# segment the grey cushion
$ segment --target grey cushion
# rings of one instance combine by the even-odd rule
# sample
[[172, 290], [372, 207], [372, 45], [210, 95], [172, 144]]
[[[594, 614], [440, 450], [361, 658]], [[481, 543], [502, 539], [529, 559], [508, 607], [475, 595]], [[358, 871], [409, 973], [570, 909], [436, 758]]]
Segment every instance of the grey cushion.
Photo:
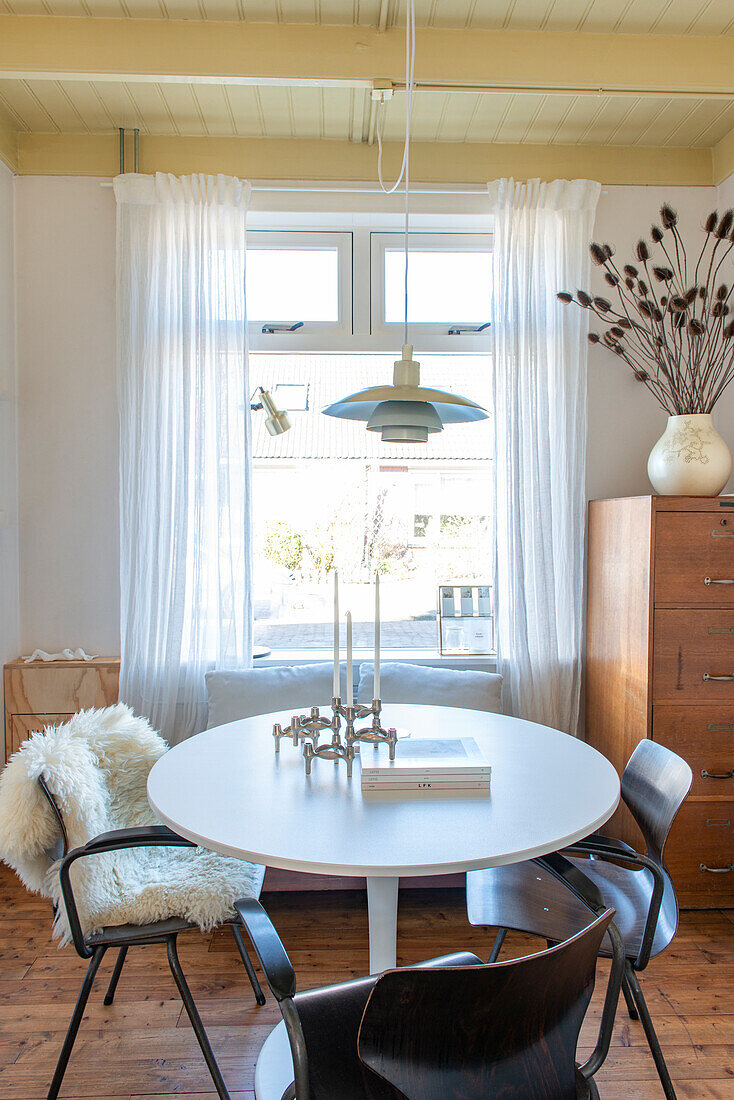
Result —
[[[333, 666], [330, 661], [308, 665], [256, 668], [245, 670], [213, 671], [206, 674], [208, 705], [208, 728], [244, 718], [281, 710], [303, 711], [314, 705], [324, 708], [330, 704], [333, 692]], [[345, 668], [341, 663], [342, 697], [344, 692]]]
[[[381, 666], [381, 680], [380, 687], [382, 701], [388, 703], [410, 703], [457, 707], [492, 712], [501, 712], [501, 698], [502, 676], [498, 674], [442, 668], [396, 662], [387, 662]], [[363, 662], [360, 667], [360, 677], [357, 700], [362, 703], [370, 703], [373, 697], [374, 666], [372, 662]]]

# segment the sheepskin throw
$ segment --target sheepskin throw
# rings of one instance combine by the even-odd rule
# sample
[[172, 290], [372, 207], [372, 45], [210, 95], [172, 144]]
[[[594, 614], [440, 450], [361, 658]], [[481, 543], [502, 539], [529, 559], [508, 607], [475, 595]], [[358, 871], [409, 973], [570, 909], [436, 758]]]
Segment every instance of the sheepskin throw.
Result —
[[[67, 944], [71, 937], [60, 891], [58, 867], [50, 855], [59, 838], [59, 825], [37, 781], [42, 775], [61, 812], [72, 849], [107, 831], [159, 823], [149, 807], [146, 793], [147, 773], [169, 747], [144, 719], [134, 716], [129, 707], [121, 705], [81, 712], [64, 725], [33, 734], [12, 757], [0, 778], [0, 858], [12, 867], [30, 890], [51, 898], [56, 904], [54, 934]], [[145, 847], [79, 859], [72, 867], [71, 880], [85, 934], [107, 926], [127, 923], [145, 924], [173, 917], [183, 918], [207, 930], [232, 916], [234, 899], [259, 895], [265, 868], [196, 848]]]

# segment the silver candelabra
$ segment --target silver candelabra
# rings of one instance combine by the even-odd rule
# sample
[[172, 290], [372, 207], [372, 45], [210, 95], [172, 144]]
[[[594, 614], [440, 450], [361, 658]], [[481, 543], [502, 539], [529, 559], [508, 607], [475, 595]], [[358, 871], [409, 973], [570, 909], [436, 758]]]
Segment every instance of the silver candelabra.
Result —
[[[351, 779], [353, 762], [360, 742], [376, 745], [383, 743], [389, 745], [389, 759], [394, 761], [397, 731], [394, 727], [384, 728], [381, 724], [381, 700], [375, 698], [370, 706], [359, 704], [343, 705], [340, 698], [334, 697], [331, 703], [332, 717], [321, 716], [319, 707], [311, 707], [309, 714], [293, 715], [289, 725], [284, 728], [278, 722], [272, 727], [276, 754], [280, 753], [280, 741], [285, 738], [290, 740], [295, 747], [303, 745], [306, 775], [310, 775], [313, 759], [320, 758], [346, 761], [347, 777]], [[371, 724], [356, 729], [355, 722], [371, 717]], [[319, 745], [320, 738], [331, 733], [330, 741]], [[344, 719], [344, 728], [342, 736], [342, 719]]]

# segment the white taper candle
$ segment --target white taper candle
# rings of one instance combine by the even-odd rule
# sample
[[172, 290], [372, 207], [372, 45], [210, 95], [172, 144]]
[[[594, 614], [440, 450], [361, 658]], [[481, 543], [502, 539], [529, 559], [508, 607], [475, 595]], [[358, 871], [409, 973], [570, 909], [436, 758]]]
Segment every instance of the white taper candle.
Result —
[[340, 658], [340, 631], [339, 608], [339, 590], [338, 571], [334, 570], [334, 615], [333, 638], [333, 659], [334, 663], [333, 674], [333, 698], [340, 698], [340, 672], [339, 668]]
[[375, 572], [375, 612], [374, 635], [374, 684], [373, 699], [380, 699], [380, 582], [379, 571]]
[[353, 679], [352, 656], [352, 619], [351, 612], [347, 612], [346, 617], [347, 651], [346, 682], [346, 705], [350, 708], [353, 704]]

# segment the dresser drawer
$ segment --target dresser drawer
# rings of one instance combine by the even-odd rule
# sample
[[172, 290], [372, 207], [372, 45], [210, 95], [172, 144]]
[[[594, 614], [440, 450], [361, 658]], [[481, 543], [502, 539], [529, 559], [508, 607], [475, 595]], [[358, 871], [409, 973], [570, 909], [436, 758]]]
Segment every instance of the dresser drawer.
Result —
[[734, 582], [734, 514], [720, 516], [717, 512], [662, 512], [657, 514], [655, 528], [655, 560], [654, 599], [656, 604], [672, 604], [676, 606], [689, 606], [734, 607], [734, 583], [717, 583], [729, 581]]
[[[654, 614], [653, 655], [653, 702], [734, 703], [734, 609], [688, 610], [657, 609]], [[707, 677], [723, 677], [711, 680]]]
[[653, 708], [653, 739], [680, 755], [688, 762], [693, 772], [692, 795], [705, 797], [720, 796], [734, 798], [734, 706], [686, 706], [658, 705]]
[[666, 861], [682, 903], [695, 905], [697, 900], [702, 904], [732, 905], [734, 901], [734, 802], [716, 801], [708, 802], [686, 802], [679, 813], [673, 826], [665, 853]]

